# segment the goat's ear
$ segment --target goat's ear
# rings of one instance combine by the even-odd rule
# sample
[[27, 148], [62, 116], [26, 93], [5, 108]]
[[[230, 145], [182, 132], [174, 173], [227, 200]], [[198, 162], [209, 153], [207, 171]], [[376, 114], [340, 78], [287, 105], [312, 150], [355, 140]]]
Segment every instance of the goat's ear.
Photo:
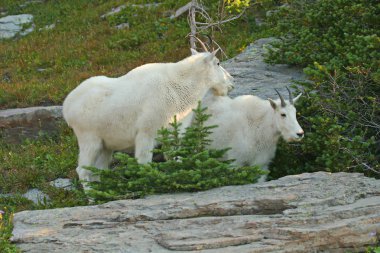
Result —
[[301, 92], [298, 96], [293, 99], [293, 100], [294, 105], [301, 96], [302, 94]]
[[190, 47], [191, 54], [194, 55], [198, 54], [198, 53], [195, 49], [191, 48]]
[[215, 56], [211, 53], [207, 53], [207, 56], [204, 58], [205, 62], [208, 62], [206, 63], [211, 62], [215, 59]]
[[212, 52], [213, 57], [214, 56], [216, 56], [216, 55], [220, 49], [220, 48], [217, 49]]
[[276, 102], [269, 98], [268, 99], [269, 103], [270, 101], [271, 106], [274, 110], [278, 107], [277, 106]]

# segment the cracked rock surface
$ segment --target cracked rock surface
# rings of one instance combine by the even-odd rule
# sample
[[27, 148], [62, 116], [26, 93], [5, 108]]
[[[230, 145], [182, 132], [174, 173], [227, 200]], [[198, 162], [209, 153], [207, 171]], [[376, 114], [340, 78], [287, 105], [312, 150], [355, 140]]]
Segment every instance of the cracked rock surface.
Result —
[[274, 181], [242, 186], [230, 186], [197, 193], [168, 194], [151, 196], [143, 199], [114, 201], [102, 205], [22, 212], [15, 214], [14, 221], [13, 242], [25, 252], [185, 252], [322, 252], [359, 252], [380, 239], [380, 180], [365, 177], [360, 174], [316, 172], [284, 177]]

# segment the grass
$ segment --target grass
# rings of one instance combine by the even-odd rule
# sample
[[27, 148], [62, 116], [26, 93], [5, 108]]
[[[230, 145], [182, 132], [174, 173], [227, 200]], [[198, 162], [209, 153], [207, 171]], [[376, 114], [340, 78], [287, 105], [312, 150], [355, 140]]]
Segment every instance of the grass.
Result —
[[[3, 0], [0, 8], [7, 10], [8, 14], [30, 13], [34, 15], [35, 32], [19, 39], [4, 40], [0, 42], [0, 108], [24, 107], [29, 106], [51, 104], [61, 104], [66, 95], [82, 81], [89, 77], [97, 75], [119, 76], [140, 65], [151, 62], [166, 62], [177, 61], [189, 55], [189, 48], [187, 35], [189, 30], [185, 15], [174, 20], [167, 18], [169, 12], [175, 10], [189, 1], [185, 0], [175, 1], [174, 0], [164, 1], [158, 7], [150, 8], [127, 7], [120, 14], [103, 20], [100, 16], [115, 7], [125, 3], [119, 0], [103, 1], [76, 0], [48, 1], [42, 3], [32, 3], [22, 8], [18, 7], [21, 1]], [[216, 32], [215, 38], [225, 50], [228, 55], [233, 56], [243, 49], [248, 43], [253, 41], [254, 34], [258, 29], [248, 17], [231, 23], [225, 26], [222, 32]], [[127, 21], [130, 25], [129, 29], [118, 30], [113, 26]], [[44, 30], [44, 26], [55, 24], [55, 28], [51, 30]], [[139, 1], [135, 0], [127, 3], [145, 3], [150, 1]]]
[[[21, 144], [8, 144], [1, 141], [0, 150], [1, 163], [0, 168], [0, 193], [10, 193], [19, 199], [23, 199], [20, 195], [32, 188], [37, 188], [49, 195], [51, 201], [47, 207], [45, 202], [40, 205], [34, 205], [30, 202], [26, 201], [15, 201], [11, 199], [14, 197], [4, 197], [0, 198], [0, 204], [8, 202], [7, 206], [16, 207], [16, 211], [30, 209], [70, 206], [81, 204], [85, 204], [84, 195], [80, 189], [75, 170], [78, 151], [76, 140], [71, 130], [62, 124], [59, 135], [55, 136], [42, 136], [37, 140], [32, 141], [28, 140]], [[72, 179], [74, 183], [77, 187], [78, 191], [68, 191], [56, 188], [50, 185], [49, 182], [61, 177]]]

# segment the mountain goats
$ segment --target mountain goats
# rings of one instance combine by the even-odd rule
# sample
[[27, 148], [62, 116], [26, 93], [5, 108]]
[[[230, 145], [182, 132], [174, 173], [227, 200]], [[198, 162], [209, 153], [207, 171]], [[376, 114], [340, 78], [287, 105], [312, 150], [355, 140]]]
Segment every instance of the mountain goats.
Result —
[[228, 147], [232, 148], [226, 153], [227, 159], [235, 159], [235, 165], [240, 166], [247, 166], [258, 165], [267, 171], [270, 161], [274, 158], [277, 144], [281, 135], [286, 142], [295, 141], [299, 141], [304, 137], [304, 132], [297, 121], [296, 116], [296, 111], [294, 104], [301, 95], [300, 93], [294, 100], [288, 88], [289, 96], [289, 101], [285, 100], [276, 89], [280, 99], [275, 101], [271, 99], [265, 100], [255, 96], [249, 95], [240, 96], [233, 99], [226, 97], [218, 97], [210, 95], [206, 96], [203, 101], [203, 106], [208, 108], [207, 113], [212, 114], [206, 123], [208, 125], [217, 125], [210, 137], [212, 141], [210, 148], [217, 148]]
[[77, 170], [80, 179], [86, 181], [94, 181], [99, 179], [88, 170], [81, 166], [94, 166], [98, 168], [107, 168], [111, 160], [113, 150], [119, 150], [134, 149], [136, 157], [139, 163], [149, 163], [152, 159], [152, 151], [154, 147], [157, 131], [162, 127], [166, 127], [176, 114], [179, 121], [186, 116], [197, 104], [210, 88], [217, 95], [225, 95], [233, 87], [232, 78], [228, 72], [221, 67], [215, 55], [217, 51], [199, 53], [192, 49], [192, 55], [176, 63], [155, 63], [143, 65], [132, 70], [125, 75], [117, 78], [111, 78], [103, 76], [92, 77], [84, 81], [69, 94], [63, 104], [63, 115], [69, 126], [73, 128], [78, 140], [79, 148], [79, 158]]

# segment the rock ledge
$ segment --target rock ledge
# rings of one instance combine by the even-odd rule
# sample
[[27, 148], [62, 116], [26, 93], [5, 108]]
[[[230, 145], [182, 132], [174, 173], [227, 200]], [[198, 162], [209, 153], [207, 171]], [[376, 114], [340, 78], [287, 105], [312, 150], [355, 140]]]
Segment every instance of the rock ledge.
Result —
[[252, 185], [225, 187], [197, 193], [172, 194], [151, 196], [144, 199], [116, 201], [96, 206], [79, 207], [34, 211], [26, 211], [15, 214], [14, 222], [13, 241], [25, 252], [213, 252], [343, 252], [364, 250], [367, 246], [375, 244], [380, 238], [380, 181], [358, 174], [317, 172], [285, 177], [278, 180]]

